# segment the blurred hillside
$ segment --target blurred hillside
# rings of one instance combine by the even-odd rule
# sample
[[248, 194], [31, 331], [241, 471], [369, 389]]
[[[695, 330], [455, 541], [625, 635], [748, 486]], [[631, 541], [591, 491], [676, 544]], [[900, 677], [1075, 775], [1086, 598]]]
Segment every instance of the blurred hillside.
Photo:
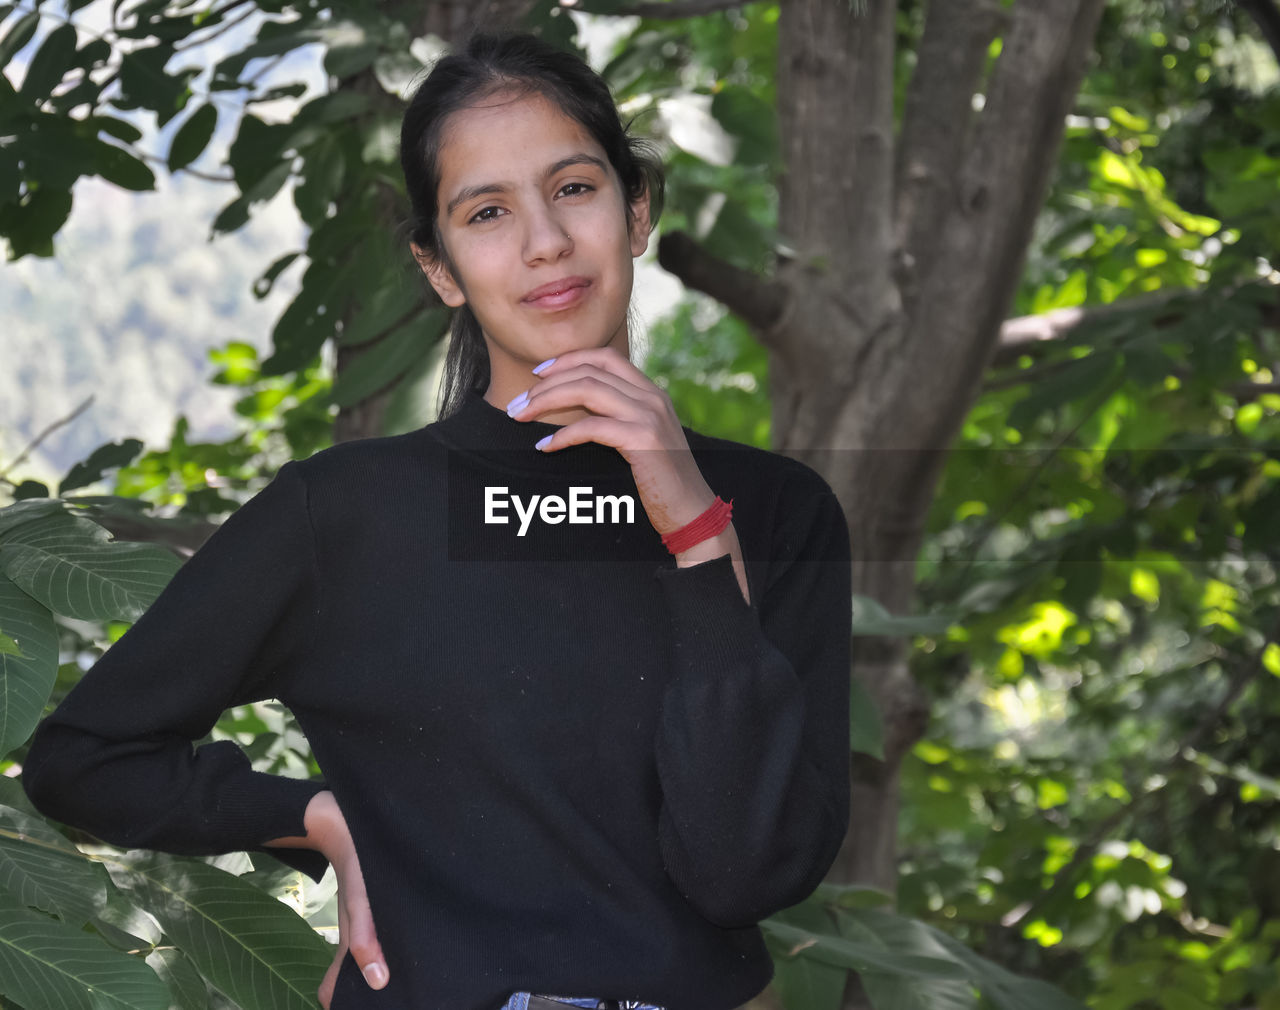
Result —
[[43, 441], [20, 471], [23, 477], [54, 480], [100, 443], [133, 436], [152, 447], [166, 444], [179, 411], [192, 425], [191, 438], [215, 438], [233, 431], [235, 391], [207, 383], [216, 370], [206, 352], [233, 339], [267, 348], [272, 324], [289, 300], [297, 278], [288, 270], [266, 300], [255, 300], [250, 284], [279, 254], [302, 243], [302, 228], [286, 190], [258, 210], [249, 224], [235, 234], [208, 241], [209, 224], [232, 188], [189, 176], [157, 175], [158, 192], [133, 194], [93, 177], [79, 180], [72, 217], [58, 237], [54, 260], [27, 257], [0, 270], [0, 318], [4, 319], [3, 367], [0, 371], [0, 461], [8, 462], [35, 434], [93, 395], [89, 408]]

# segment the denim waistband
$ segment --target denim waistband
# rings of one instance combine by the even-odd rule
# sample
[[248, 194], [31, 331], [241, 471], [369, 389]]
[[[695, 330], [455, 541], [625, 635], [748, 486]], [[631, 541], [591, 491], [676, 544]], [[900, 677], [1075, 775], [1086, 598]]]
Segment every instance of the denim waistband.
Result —
[[[594, 1010], [602, 1000], [594, 997], [568, 997], [539, 994], [542, 998], [553, 1000], [573, 1007], [590, 1008]], [[528, 1010], [528, 1005], [531, 993], [526, 991], [514, 993], [500, 1010]], [[632, 1000], [619, 1000], [616, 1005], [623, 1010], [665, 1010], [661, 1006]]]

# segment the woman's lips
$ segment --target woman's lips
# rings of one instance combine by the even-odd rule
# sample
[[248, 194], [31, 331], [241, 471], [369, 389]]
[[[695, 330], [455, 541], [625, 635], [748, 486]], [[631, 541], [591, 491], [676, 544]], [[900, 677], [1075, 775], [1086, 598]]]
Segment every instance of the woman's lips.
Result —
[[525, 299], [524, 303], [535, 308], [558, 309], [573, 305], [585, 298], [591, 282], [586, 282], [556, 293], [545, 295], [539, 298]]

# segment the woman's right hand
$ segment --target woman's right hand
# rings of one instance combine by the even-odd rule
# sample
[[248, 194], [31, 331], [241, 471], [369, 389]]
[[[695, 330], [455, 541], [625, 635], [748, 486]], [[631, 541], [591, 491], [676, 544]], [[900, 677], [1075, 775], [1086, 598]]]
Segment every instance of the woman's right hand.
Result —
[[331, 791], [316, 793], [308, 804], [304, 817], [308, 839], [332, 864], [337, 881], [339, 940], [337, 952], [318, 990], [318, 995], [324, 1010], [328, 1010], [342, 964], [350, 951], [370, 988], [381, 989], [389, 982], [389, 976], [375, 930], [362, 872], [348, 826]]

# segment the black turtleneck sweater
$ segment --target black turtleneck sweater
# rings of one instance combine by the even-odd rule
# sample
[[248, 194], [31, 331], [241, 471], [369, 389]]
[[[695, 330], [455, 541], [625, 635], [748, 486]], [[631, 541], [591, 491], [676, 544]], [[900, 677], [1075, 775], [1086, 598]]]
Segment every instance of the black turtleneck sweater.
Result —
[[[317, 790], [332, 789], [352, 832], [391, 981], [373, 991], [347, 955], [330, 1010], [496, 1010], [513, 991], [643, 1000], [674, 1010], [731, 1010], [761, 991], [773, 970], [756, 922], [807, 897], [832, 864], [848, 824], [851, 587], [846, 519], [828, 484], [811, 468], [777, 454], [683, 430], [709, 487], [728, 502], [748, 572], [751, 602], [744, 600], [728, 554], [679, 568], [643, 512], [628, 462], [613, 448], [592, 442], [545, 454], [533, 445], [558, 425], [513, 419], [472, 391], [458, 414], [405, 434], [342, 443], [286, 465], [184, 564], [148, 611], [112, 646], [37, 730], [22, 779], [40, 811], [117, 845], [189, 854], [266, 850], [318, 880], [328, 863], [315, 851], [264, 846], [268, 840], [305, 834], [303, 812]], [[257, 772], [234, 741], [194, 746], [229, 706], [277, 698], [293, 711], [326, 778], [315, 782]]]

